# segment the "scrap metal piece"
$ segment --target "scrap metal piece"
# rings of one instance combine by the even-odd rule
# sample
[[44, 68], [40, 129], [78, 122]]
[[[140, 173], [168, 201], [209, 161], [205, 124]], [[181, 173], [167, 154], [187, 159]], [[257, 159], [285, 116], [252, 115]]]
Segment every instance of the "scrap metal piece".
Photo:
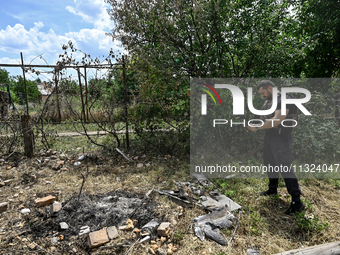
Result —
[[229, 228], [236, 219], [234, 215], [228, 211], [226, 207], [221, 210], [217, 211], [213, 211], [212, 213], [196, 217], [193, 221], [195, 224], [194, 228], [195, 234], [201, 241], [205, 241], [205, 237], [210, 239], [222, 245], [226, 245], [227, 241], [225, 239], [221, 234], [219, 228]]
[[224, 246], [228, 243], [227, 242], [221, 234], [219, 229], [217, 228], [214, 229], [204, 228], [204, 232], [206, 237]]
[[116, 151], [120, 153], [123, 157], [129, 161], [131, 161], [131, 159], [130, 159], [126, 156], [122, 153], [124, 152], [122, 152], [117, 148], [116, 147]]
[[212, 225], [216, 227], [225, 228], [227, 228], [231, 226], [233, 221], [237, 221], [234, 215], [227, 210], [229, 209], [224, 208], [223, 210], [217, 211], [212, 212], [212, 213], [196, 217], [193, 221], [199, 226], [208, 224]]
[[206, 208], [209, 210], [213, 211], [214, 210], [218, 210], [224, 207], [227, 207], [230, 212], [236, 211], [237, 210], [241, 208], [241, 206], [229, 198], [219, 192], [220, 191], [214, 190], [216, 191], [210, 192], [211, 197], [203, 196], [201, 198], [203, 202], [201, 204]]
[[154, 219], [152, 220], [142, 227], [142, 229], [147, 229], [151, 231], [158, 227], [159, 223]]
[[196, 225], [195, 224], [194, 229], [195, 235], [202, 241], [206, 240], [205, 239], [205, 234], [203, 229], [204, 228]]
[[193, 174], [193, 177], [195, 177], [201, 185], [205, 187], [214, 186], [214, 184], [204, 175], [200, 173], [195, 173], [197, 174]]
[[[167, 191], [161, 191], [154, 189], [154, 191], [155, 191], [162, 195], [166, 195], [170, 198], [175, 202], [180, 204], [182, 206], [189, 207], [193, 207], [194, 203], [193, 202], [182, 199], [176, 196], [171, 194], [171, 192]], [[196, 204], [199, 206], [200, 206], [202, 205]]]

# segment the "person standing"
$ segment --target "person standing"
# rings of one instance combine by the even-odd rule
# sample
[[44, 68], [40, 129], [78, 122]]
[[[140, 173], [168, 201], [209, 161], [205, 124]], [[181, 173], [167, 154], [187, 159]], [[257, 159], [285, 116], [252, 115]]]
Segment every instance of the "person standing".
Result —
[[[286, 115], [281, 115], [281, 95], [278, 91], [277, 105], [274, 113], [266, 116], [259, 116], [264, 123], [264, 125], [248, 126], [248, 130], [255, 132], [260, 129], [264, 129], [266, 132], [263, 144], [263, 157], [264, 165], [268, 167], [268, 171], [267, 172], [269, 180], [268, 190], [261, 192], [260, 195], [265, 196], [276, 195], [277, 191], [280, 172], [284, 179], [287, 190], [292, 198], [291, 206], [285, 211], [285, 214], [290, 215], [300, 212], [305, 208], [305, 206], [300, 199], [301, 192], [296, 175], [291, 169], [292, 157], [292, 138], [291, 134], [293, 127], [286, 127], [282, 126], [281, 122], [286, 119], [293, 119], [296, 115], [297, 110], [295, 105], [286, 104]], [[258, 84], [257, 89], [261, 97], [265, 98], [266, 100], [261, 110], [266, 110], [272, 108], [273, 98], [273, 92], [274, 84], [268, 80], [263, 80]], [[275, 167], [288, 170], [289, 171], [279, 171], [281, 172], [272, 171]], [[286, 121], [285, 126], [288, 126], [288, 121]], [[291, 96], [287, 95], [287, 99], [291, 98]]]

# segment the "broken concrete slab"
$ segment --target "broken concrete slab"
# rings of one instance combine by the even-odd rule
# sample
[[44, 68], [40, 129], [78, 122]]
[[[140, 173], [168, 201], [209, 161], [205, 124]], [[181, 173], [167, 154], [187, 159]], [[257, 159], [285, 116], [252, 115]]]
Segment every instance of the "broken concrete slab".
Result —
[[118, 237], [119, 237], [118, 231], [116, 227], [114, 226], [110, 226], [112, 227], [108, 227], [107, 230], [107, 234], [110, 240], [114, 239]]
[[88, 240], [89, 248], [91, 249], [102, 245], [110, 241], [108, 237], [106, 228], [101, 229], [101, 230], [89, 233]]
[[37, 199], [35, 201], [35, 205], [38, 207], [53, 203], [56, 199], [57, 198], [51, 195], [48, 196], [43, 198]]
[[203, 196], [201, 197], [202, 201], [201, 204], [206, 208], [209, 210], [213, 211], [214, 210], [218, 210], [222, 208], [227, 207], [230, 212], [232, 212], [242, 208], [239, 204], [236, 203], [232, 200], [219, 192], [219, 191], [216, 190], [209, 193], [211, 197], [207, 196]]
[[61, 222], [60, 225], [60, 229], [63, 230], [67, 230], [69, 227], [67, 223], [65, 222]]
[[247, 254], [248, 255], [260, 255], [260, 254], [257, 247], [250, 247], [252, 248], [248, 249]]
[[56, 202], [56, 201], [52, 204], [51, 205], [50, 210], [52, 214], [60, 211], [61, 209], [61, 204], [60, 202]]

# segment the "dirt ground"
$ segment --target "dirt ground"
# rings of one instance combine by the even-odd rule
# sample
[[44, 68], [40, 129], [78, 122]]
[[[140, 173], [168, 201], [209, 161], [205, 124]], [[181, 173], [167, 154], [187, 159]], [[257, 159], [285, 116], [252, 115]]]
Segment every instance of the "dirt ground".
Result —
[[[222, 246], [211, 240], [200, 241], [194, 234], [193, 219], [209, 212], [199, 207], [188, 208], [179, 205], [165, 196], [153, 192], [145, 199], [145, 194], [153, 188], [160, 190], [177, 190], [176, 182], [193, 181], [190, 177], [188, 157], [180, 158], [167, 155], [160, 156], [148, 155], [129, 155], [131, 163], [119, 155], [114, 157], [93, 152], [78, 166], [73, 165], [83, 153], [79, 151], [68, 152], [61, 158], [61, 151], [51, 155], [45, 153], [36, 155], [32, 160], [14, 152], [10, 158], [0, 161], [0, 203], [8, 201], [8, 210], [0, 214], [0, 253], [8, 254], [150, 254], [152, 245], [168, 251], [170, 246], [175, 248], [167, 254], [246, 254], [249, 247], [256, 246], [262, 254], [273, 254], [289, 250], [340, 240], [340, 227], [339, 180], [300, 179], [300, 185], [303, 193], [302, 197], [307, 207], [304, 217], [297, 219], [293, 216], [287, 216], [283, 213], [291, 201], [282, 181], [280, 182], [279, 195], [274, 197], [259, 197], [258, 193], [266, 188], [266, 180], [252, 179], [239, 180], [235, 179], [213, 181], [214, 187], [242, 206], [242, 211], [234, 213], [236, 218], [240, 217], [238, 226], [235, 222], [230, 229], [221, 230], [222, 234], [228, 242], [228, 246]], [[106, 250], [100, 247], [89, 250], [86, 237], [79, 237], [77, 233], [80, 226], [89, 225], [92, 232], [112, 225], [119, 226], [124, 225], [128, 217], [136, 221], [135, 227], [140, 228], [152, 219], [156, 218], [160, 221], [169, 221], [173, 222], [169, 236], [165, 240], [156, 235], [152, 235], [150, 240], [141, 244], [136, 244], [131, 248], [127, 244], [134, 244], [140, 236], [132, 234], [128, 231], [119, 231], [119, 237], [105, 244]], [[64, 208], [53, 216], [50, 212], [50, 206], [36, 207], [34, 200], [53, 194]], [[69, 220], [70, 229], [60, 230], [59, 223]], [[65, 161], [60, 170], [51, 169], [59, 161]], [[132, 202], [128, 205], [121, 204], [121, 209], [115, 204], [118, 200]], [[21, 214], [22, 207], [30, 209], [30, 214]], [[105, 206], [95, 207], [106, 201]]]

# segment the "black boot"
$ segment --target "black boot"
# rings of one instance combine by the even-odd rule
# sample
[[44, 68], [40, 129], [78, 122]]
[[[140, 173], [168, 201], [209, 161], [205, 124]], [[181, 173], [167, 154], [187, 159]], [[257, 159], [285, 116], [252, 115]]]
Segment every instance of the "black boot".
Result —
[[295, 215], [296, 212], [302, 212], [304, 210], [305, 206], [301, 201], [292, 201], [290, 206], [285, 212], [286, 215]]
[[258, 193], [262, 196], [264, 196], [277, 195], [277, 190], [273, 190], [269, 189], [265, 191]]

